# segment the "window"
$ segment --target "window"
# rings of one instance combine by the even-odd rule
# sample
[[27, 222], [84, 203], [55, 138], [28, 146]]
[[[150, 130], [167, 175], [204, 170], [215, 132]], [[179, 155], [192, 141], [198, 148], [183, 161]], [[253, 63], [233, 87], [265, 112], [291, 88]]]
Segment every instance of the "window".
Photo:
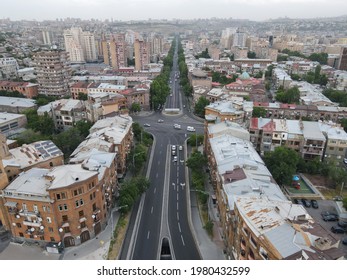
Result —
[[95, 202], [92, 206], [93, 211], [97, 210], [96, 209], [96, 205]]
[[63, 211], [63, 209], [62, 205], [58, 205], [58, 209], [59, 211]]
[[61, 194], [59, 193], [56, 194], [56, 199], [59, 200], [61, 199]]
[[84, 211], [82, 210], [80, 211], [79, 212], [79, 217], [83, 217], [84, 215]]
[[63, 207], [66, 212], [68, 209], [68, 208], [67, 204], [64, 204]]
[[53, 167], [53, 162], [51, 162], [49, 163], [50, 167]]
[[20, 237], [24, 237], [24, 234], [21, 232], [19, 232], [19, 235]]
[[50, 241], [53, 242], [55, 241], [55, 238], [54, 237], [50, 237]]
[[49, 227], [48, 230], [49, 232], [53, 232], [53, 228], [51, 227]]
[[46, 219], [47, 223], [52, 223], [52, 221], [50, 217], [47, 217]]
[[23, 210], [27, 210], [27, 206], [26, 203], [23, 203], [22, 206]]
[[46, 212], [46, 206], [42, 206], [43, 212]]
[[80, 225], [81, 229], [82, 228], [86, 227], [86, 223], [84, 222], [83, 221]]
[[63, 222], [67, 222], [68, 220], [68, 216], [67, 215], [63, 215], [62, 218]]
[[83, 199], [80, 199], [80, 205], [82, 206], [84, 203]]
[[21, 228], [21, 223], [16, 223], [16, 226], [19, 228]]

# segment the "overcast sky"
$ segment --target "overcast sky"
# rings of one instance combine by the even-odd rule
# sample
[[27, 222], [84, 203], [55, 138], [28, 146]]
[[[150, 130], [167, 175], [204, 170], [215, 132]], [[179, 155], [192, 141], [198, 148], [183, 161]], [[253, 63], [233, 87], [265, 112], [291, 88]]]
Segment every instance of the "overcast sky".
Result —
[[258, 20], [263, 20], [280, 17], [301, 18], [324, 17], [338, 16], [347, 14], [347, 0], [1, 0], [0, 9], [0, 18], [9, 18], [13, 20], [26, 19], [30, 20], [34, 19], [39, 20], [62, 18], [70, 17], [86, 19], [110, 19], [119, 20], [156, 19], [169, 19], [178, 18], [182, 19], [209, 18], [213, 17]]

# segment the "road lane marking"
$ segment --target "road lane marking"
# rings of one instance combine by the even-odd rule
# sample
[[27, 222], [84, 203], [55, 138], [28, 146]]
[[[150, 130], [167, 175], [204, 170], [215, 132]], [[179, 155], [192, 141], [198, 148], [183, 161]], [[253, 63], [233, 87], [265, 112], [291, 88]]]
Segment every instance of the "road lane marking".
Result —
[[156, 192], [156, 186], [154, 189], [154, 195]]
[[149, 232], [148, 230], [147, 239], [149, 239], [150, 234], [150, 230]]
[[177, 211], [179, 209], [179, 205], [177, 201]]
[[151, 214], [153, 214], [153, 205], [151, 209]]
[[185, 245], [184, 240], [182, 235], [181, 234], [181, 238], [183, 245], [184, 247]]
[[179, 221], [178, 224], [179, 231], [181, 234], [181, 229]]
[[177, 220], [179, 221], [179, 212], [178, 211], [176, 212], [177, 216]]
[[177, 191], [177, 202], [179, 199], [179, 193]]
[[156, 178], [158, 178], [158, 172], [156, 175]]
[[158, 161], [158, 165], [160, 165], [160, 161]]

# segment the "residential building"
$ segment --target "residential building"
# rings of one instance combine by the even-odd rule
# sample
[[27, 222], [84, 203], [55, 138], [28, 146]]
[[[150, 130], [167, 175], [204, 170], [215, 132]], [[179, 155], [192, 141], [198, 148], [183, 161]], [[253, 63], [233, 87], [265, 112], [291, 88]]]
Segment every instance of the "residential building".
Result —
[[192, 72], [189, 72], [188, 77], [190, 81], [191, 86], [193, 87], [198, 86], [205, 87], [209, 89], [213, 88], [212, 87], [212, 78], [207, 75], [207, 73], [199, 69], [193, 69]]
[[38, 84], [36, 84], [28, 82], [20, 82], [4, 81], [0, 81], [0, 91], [4, 91], [11, 92], [17, 91], [25, 96], [25, 97], [30, 98], [37, 96], [38, 92]]
[[49, 103], [49, 104], [39, 107], [37, 111], [38, 115], [44, 115], [46, 112], [53, 119], [56, 129], [61, 131], [66, 130], [72, 127], [79, 121], [88, 119], [87, 118], [85, 102], [80, 100], [70, 99], [61, 99]]
[[16, 59], [12, 57], [3, 57], [1, 58], [0, 59], [0, 79], [7, 79], [16, 78], [18, 74], [19, 67]]
[[81, 27], [72, 27], [74, 28], [64, 30], [64, 35], [65, 49], [69, 54], [71, 63], [76, 63], [93, 62], [97, 61], [97, 53], [96, 42], [93, 34], [87, 31], [82, 31]]
[[313, 122], [297, 120], [276, 119], [258, 118], [252, 118], [251, 120], [249, 129], [251, 137], [251, 141], [256, 149], [262, 154], [269, 151], [274, 151], [276, 147], [283, 146], [293, 149], [299, 152], [303, 159], [308, 160], [312, 160], [317, 158], [321, 161], [323, 158], [326, 141], [325, 135], [321, 132], [318, 122]]
[[136, 85], [132, 88], [127, 89], [120, 92], [126, 99], [127, 103], [127, 109], [131, 109], [132, 105], [135, 104], [139, 104], [141, 108], [141, 110], [145, 110], [146, 111], [150, 110], [150, 85], [143, 83], [144, 84], [140, 84]]
[[[24, 172], [19, 176], [3, 190], [3, 195], [5, 210], [5, 214], [8, 218], [11, 232], [13, 237], [20, 240], [27, 240], [36, 241], [44, 244], [48, 242], [57, 242], [62, 241], [65, 247], [75, 246], [80, 244], [99, 234], [106, 225], [109, 211], [106, 197], [111, 194], [106, 190], [112, 187], [111, 183], [104, 180], [104, 176], [108, 173], [108, 169], [107, 165], [93, 164], [96, 162], [87, 160], [81, 164], [67, 165], [58, 166], [51, 169], [33, 168]], [[109, 161], [106, 157], [104, 161]]]
[[339, 70], [345, 70], [346, 72], [347, 68], [347, 47], [342, 47], [340, 53], [340, 57], [338, 67]]
[[8, 178], [9, 182], [13, 181], [20, 173], [28, 170], [34, 167], [39, 168], [46, 168], [48, 169], [55, 166], [62, 165], [64, 162], [64, 158], [63, 154], [59, 148], [50, 140], [40, 141], [29, 144], [25, 144], [19, 147], [12, 149], [8, 149], [7, 144], [3, 142], [1, 149], [7, 149], [8, 151], [7, 155], [2, 156], [2, 160], [4, 169]]
[[135, 70], [138, 71], [144, 70], [146, 65], [150, 63], [150, 46], [146, 41], [142, 40], [136, 39], [134, 43], [135, 63]]
[[71, 76], [71, 71], [68, 53], [63, 51], [57, 50], [50, 51], [44, 51], [38, 52], [34, 54], [35, 69], [37, 73], [37, 80], [39, 85], [38, 92], [40, 94], [51, 96], [61, 96], [59, 97], [70, 95], [69, 84]]

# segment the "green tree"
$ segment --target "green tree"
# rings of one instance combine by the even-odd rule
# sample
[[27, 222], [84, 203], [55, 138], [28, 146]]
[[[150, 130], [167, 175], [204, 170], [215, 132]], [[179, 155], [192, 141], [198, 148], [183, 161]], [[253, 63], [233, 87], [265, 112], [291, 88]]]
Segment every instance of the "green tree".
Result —
[[315, 53], [311, 54], [308, 58], [312, 61], [316, 61], [320, 63], [321, 64], [326, 65], [328, 60], [328, 54], [323, 52], [321, 53]]
[[74, 127], [55, 135], [54, 135], [52, 140], [59, 148], [64, 154], [65, 159], [69, 158], [71, 154], [78, 146], [83, 140], [84, 142], [84, 137], [80, 134], [79, 130], [75, 127]]
[[80, 134], [81, 135], [85, 138], [89, 135], [89, 130], [92, 126], [93, 124], [88, 120], [81, 120], [77, 122], [76, 123], [75, 127], [76, 127]]
[[280, 89], [278, 91], [276, 95], [276, 100], [283, 103], [294, 103], [299, 104], [300, 98], [300, 92], [297, 86], [295, 86], [293, 87], [288, 89], [284, 91]]
[[256, 53], [252, 51], [248, 51], [247, 53], [247, 57], [250, 59], [252, 59], [256, 58]]
[[134, 112], [140, 112], [141, 111], [141, 107], [139, 103], [133, 103], [131, 106], [131, 111]]
[[26, 130], [19, 134], [15, 139], [17, 140], [17, 144], [20, 146], [24, 144], [28, 144], [39, 141], [48, 140], [50, 139], [49, 136], [45, 135], [43, 135], [39, 132], [37, 132], [31, 129], [26, 129]]
[[204, 167], [207, 163], [207, 160], [205, 156], [199, 151], [194, 151], [186, 162], [186, 165], [191, 169], [194, 171], [199, 172], [203, 172]]
[[205, 107], [211, 103], [203, 96], [201, 96], [196, 103], [194, 109], [195, 114], [199, 116], [200, 117], [204, 118], [205, 114]]
[[82, 101], [88, 100], [88, 95], [82, 92], [79, 92], [78, 95], [77, 99], [80, 100], [84, 100]]
[[199, 146], [203, 144], [204, 136], [205, 135], [197, 134], [191, 134], [187, 141], [187, 142], [190, 146], [195, 147], [197, 145]]
[[255, 107], [253, 108], [252, 117], [258, 118], [261, 117], [266, 117], [266, 115], [267, 113], [265, 108], [261, 107]]
[[279, 185], [290, 185], [292, 180], [292, 176], [296, 173], [297, 167], [298, 162], [299, 164], [299, 156], [297, 152], [293, 150], [286, 147], [277, 147], [273, 152], [269, 152], [265, 153], [264, 161], [267, 167], [271, 173], [273, 177]]

